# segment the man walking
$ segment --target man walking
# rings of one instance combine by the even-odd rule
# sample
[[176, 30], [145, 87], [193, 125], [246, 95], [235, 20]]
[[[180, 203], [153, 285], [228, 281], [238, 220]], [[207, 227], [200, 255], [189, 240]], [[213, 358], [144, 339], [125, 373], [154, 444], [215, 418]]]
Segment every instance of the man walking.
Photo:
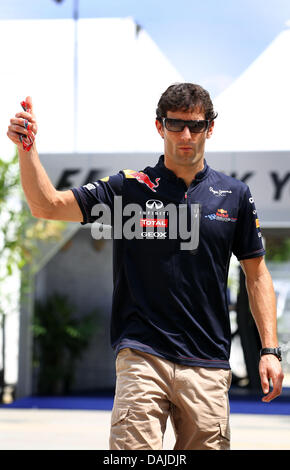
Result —
[[[170, 415], [176, 436], [175, 449], [230, 449], [228, 389], [232, 380], [229, 361], [231, 336], [226, 292], [229, 263], [232, 253], [238, 258], [245, 274], [250, 305], [261, 339], [262, 347], [259, 371], [265, 402], [269, 402], [281, 393], [283, 376], [276, 332], [276, 302], [271, 278], [264, 261], [264, 250], [254, 202], [247, 185], [209, 167], [204, 156], [206, 140], [212, 136], [216, 115], [208, 92], [198, 85], [187, 83], [171, 85], [162, 95], [157, 106], [156, 128], [164, 142], [164, 153], [154, 167], [147, 167], [141, 171], [134, 169], [125, 169], [116, 174], [68, 191], [56, 191], [39, 160], [34, 139], [37, 132], [37, 125], [33, 112], [21, 111], [12, 119], [7, 134], [18, 147], [23, 188], [32, 213], [35, 217], [89, 223], [99, 220], [100, 208], [106, 207], [111, 214], [114, 234], [114, 285], [111, 327], [111, 342], [116, 355], [117, 380], [111, 426], [110, 449], [161, 449], [167, 419]], [[18, 135], [31, 137], [31, 149], [24, 151]], [[28, 107], [32, 106], [31, 99], [27, 98]], [[273, 391], [269, 387], [270, 378], [273, 384]]]

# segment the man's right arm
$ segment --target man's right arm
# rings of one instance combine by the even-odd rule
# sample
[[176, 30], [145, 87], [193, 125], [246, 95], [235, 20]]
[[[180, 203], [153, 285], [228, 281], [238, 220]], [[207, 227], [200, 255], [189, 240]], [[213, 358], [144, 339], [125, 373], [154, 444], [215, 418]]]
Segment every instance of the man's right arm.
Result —
[[[35, 135], [37, 132], [37, 124], [32, 110], [31, 112], [22, 111], [18, 113], [11, 119], [7, 134], [10, 139], [17, 145], [18, 151], [22, 186], [32, 215], [38, 218], [78, 222], [83, 222], [83, 215], [72, 191], [71, 190], [63, 191], [56, 190], [49, 178], [39, 158], [35, 142], [29, 151], [23, 150], [22, 144], [19, 139], [19, 135], [28, 135], [29, 130]], [[29, 124], [28, 130], [24, 124], [26, 119]], [[30, 102], [32, 108], [31, 97], [26, 99]]]
[[31, 212], [34, 217], [46, 219], [68, 221], [79, 222], [83, 222], [83, 215], [72, 191], [71, 190], [63, 191], [59, 191], [54, 187], [41, 163], [34, 143], [32, 149], [28, 152], [18, 149], [21, 178], [22, 186]]

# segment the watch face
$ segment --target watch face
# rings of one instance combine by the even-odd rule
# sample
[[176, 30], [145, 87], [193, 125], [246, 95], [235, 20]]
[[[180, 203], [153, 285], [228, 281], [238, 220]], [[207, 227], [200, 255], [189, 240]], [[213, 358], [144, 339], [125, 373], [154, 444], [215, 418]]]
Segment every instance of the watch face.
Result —
[[274, 349], [276, 357], [280, 360], [282, 360], [281, 349], [279, 346], [278, 348], [275, 348], [275, 351]]

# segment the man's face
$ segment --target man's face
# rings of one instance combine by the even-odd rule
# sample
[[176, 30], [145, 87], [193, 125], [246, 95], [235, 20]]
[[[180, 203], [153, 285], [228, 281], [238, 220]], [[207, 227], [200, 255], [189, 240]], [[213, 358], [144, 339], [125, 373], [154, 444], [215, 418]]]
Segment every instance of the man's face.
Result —
[[[178, 132], [168, 131], [160, 122], [156, 120], [156, 126], [159, 133], [164, 140], [164, 151], [165, 159], [170, 165], [187, 166], [195, 166], [203, 160], [206, 139], [210, 138], [213, 132], [214, 122], [213, 122], [207, 131], [200, 133], [191, 133], [187, 126], [182, 131]], [[191, 111], [167, 111], [167, 117], [170, 118], [188, 120], [205, 120], [205, 113], [199, 109]]]

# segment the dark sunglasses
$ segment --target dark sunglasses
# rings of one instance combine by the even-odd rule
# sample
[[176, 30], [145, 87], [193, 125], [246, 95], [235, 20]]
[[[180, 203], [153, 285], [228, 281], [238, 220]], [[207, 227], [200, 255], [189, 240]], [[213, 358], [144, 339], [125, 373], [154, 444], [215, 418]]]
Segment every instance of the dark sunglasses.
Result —
[[168, 130], [174, 132], [179, 132], [183, 131], [185, 127], [189, 127], [188, 128], [191, 133], [200, 133], [208, 130], [209, 125], [212, 120], [187, 120], [167, 118], [162, 118], [162, 122], [164, 127]]

